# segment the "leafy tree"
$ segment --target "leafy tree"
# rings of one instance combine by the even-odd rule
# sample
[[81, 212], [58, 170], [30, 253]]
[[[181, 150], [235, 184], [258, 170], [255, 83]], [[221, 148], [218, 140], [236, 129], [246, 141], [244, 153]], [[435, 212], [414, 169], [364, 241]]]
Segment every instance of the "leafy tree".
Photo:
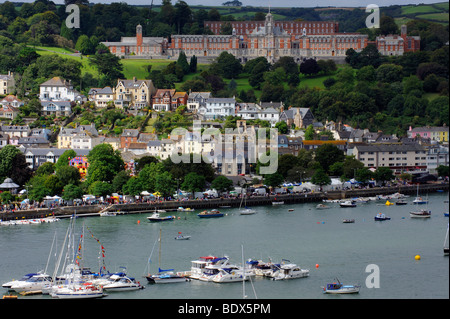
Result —
[[211, 187], [219, 192], [223, 192], [230, 191], [233, 189], [233, 182], [229, 179], [226, 177], [222, 175], [220, 175], [213, 180], [211, 184]]
[[394, 175], [391, 169], [387, 167], [378, 167], [374, 173], [374, 177], [377, 181], [386, 182], [384, 181], [389, 181], [394, 179]]
[[441, 165], [440, 164], [437, 168], [438, 176], [445, 177], [445, 176], [449, 176], [449, 166]]
[[144, 166], [144, 167], [139, 173], [138, 177], [141, 183], [143, 191], [144, 190], [146, 190], [150, 192], [154, 192], [155, 191], [156, 183], [156, 176], [163, 172], [163, 164], [161, 163], [151, 163]]
[[330, 178], [325, 172], [323, 169], [318, 169], [312, 177], [311, 182], [313, 184], [321, 186], [330, 184], [331, 183], [331, 179]]
[[192, 193], [193, 197], [195, 192], [199, 192], [204, 190], [205, 184], [205, 177], [194, 172], [191, 172], [185, 176], [184, 181], [181, 186], [181, 189], [186, 190]]
[[333, 163], [342, 161], [346, 158], [345, 157], [344, 153], [336, 146], [330, 143], [326, 143], [318, 147], [315, 151], [315, 157], [316, 161], [320, 163], [321, 166], [325, 172], [329, 172], [329, 168]]
[[78, 186], [73, 184], [68, 184], [64, 187], [62, 195], [62, 199], [68, 201], [76, 199], [81, 198], [83, 194], [82, 188]]
[[275, 123], [275, 128], [279, 130], [277, 131], [281, 134], [287, 134], [289, 130], [287, 123], [283, 121], [282, 121]]
[[219, 55], [215, 64], [218, 70], [222, 76], [228, 79], [237, 78], [238, 76], [242, 71], [242, 66], [239, 61], [239, 60], [234, 57], [235, 56], [231, 54], [225, 51]]
[[357, 181], [365, 183], [372, 179], [374, 177], [374, 173], [367, 168], [368, 167], [364, 167], [356, 170], [355, 174], [355, 178]]
[[0, 193], [0, 202], [3, 204], [7, 204], [13, 201], [14, 200], [14, 196], [8, 191], [2, 191], [4, 192]]
[[377, 68], [376, 74], [377, 80], [381, 82], [385, 82], [389, 83], [396, 82], [400, 82], [402, 79], [402, 67], [398, 65], [392, 64], [384, 64]]
[[133, 195], [132, 196], [138, 195], [144, 190], [141, 179], [135, 176], [133, 176], [122, 186], [122, 190], [123, 194]]
[[89, 165], [87, 172], [87, 184], [90, 185], [94, 182], [97, 181], [111, 182], [116, 174], [124, 169], [124, 163], [122, 159], [118, 150], [114, 151], [114, 150], [110, 144], [103, 143], [95, 146], [89, 153], [87, 157], [88, 157]]
[[87, 35], [81, 35], [78, 39], [75, 46], [75, 49], [79, 51], [84, 55], [91, 54], [94, 52], [95, 48]]
[[264, 176], [264, 184], [270, 187], [276, 187], [280, 185], [284, 180], [284, 176], [279, 173], [272, 173], [274, 174], [269, 174]]
[[305, 131], [304, 138], [306, 140], [313, 140], [315, 136], [315, 133], [313, 125], [311, 124], [310, 126], [309, 124]]
[[56, 175], [62, 184], [64, 186], [68, 184], [78, 185], [80, 182], [80, 175], [79, 170], [75, 167], [67, 165], [68, 166], [59, 167], [56, 171]]
[[68, 166], [69, 164], [70, 159], [71, 159], [77, 156], [76, 152], [75, 151], [70, 149], [71, 150], [68, 150], [64, 151], [58, 159], [54, 166], [54, 169], [57, 170], [62, 167], [64, 166]]
[[103, 196], [110, 195], [112, 192], [112, 185], [106, 182], [100, 181], [95, 181], [89, 186], [88, 191], [91, 194], [95, 196]]
[[308, 59], [306, 60], [300, 64], [300, 72], [307, 75], [313, 75], [317, 74], [320, 70], [320, 68], [316, 60], [314, 59]]
[[49, 195], [52, 195], [49, 189], [45, 186], [45, 182], [47, 178], [45, 175], [39, 175], [31, 178], [27, 184], [28, 188], [28, 197], [29, 199], [35, 201], [40, 202], [44, 199], [43, 198]]
[[284, 177], [286, 177], [289, 170], [298, 165], [298, 158], [295, 156], [291, 154], [284, 154], [280, 156], [279, 155], [278, 163], [278, 167], [277, 172], [281, 174]]
[[123, 170], [118, 173], [117, 174], [114, 178], [112, 182], [112, 188], [113, 192], [116, 192], [121, 193], [124, 185], [127, 183], [130, 178], [130, 176], [128, 172]]
[[123, 66], [120, 61], [120, 58], [111, 53], [107, 47], [100, 43], [97, 47], [96, 53], [90, 57], [90, 62], [104, 77], [104, 85], [113, 86], [115, 81], [120, 78], [124, 78], [123, 72]]
[[162, 172], [156, 176], [155, 183], [155, 190], [159, 192], [165, 197], [171, 196], [176, 189], [176, 184], [174, 180], [169, 172]]
[[55, 171], [55, 164], [50, 162], [45, 162], [39, 166], [35, 173], [35, 175], [49, 175], [54, 173]]
[[32, 171], [29, 167], [24, 154], [20, 152], [15, 155], [13, 159], [14, 164], [9, 172], [9, 177], [19, 185], [24, 185], [32, 176]]

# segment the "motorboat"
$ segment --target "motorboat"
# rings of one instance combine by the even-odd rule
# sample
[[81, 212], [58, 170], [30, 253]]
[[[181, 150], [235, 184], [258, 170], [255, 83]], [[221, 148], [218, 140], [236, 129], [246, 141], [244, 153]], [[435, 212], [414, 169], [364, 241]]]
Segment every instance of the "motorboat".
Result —
[[352, 202], [354, 201], [346, 200], [348, 201], [344, 201], [339, 203], [340, 207], [346, 208], [349, 207], [355, 207], [357, 206], [356, 203]]
[[175, 237], [175, 240], [188, 240], [192, 237], [187, 235], [182, 235], [182, 233], [180, 232], [178, 232], [178, 236]]
[[52, 291], [51, 295], [53, 298], [64, 299], [83, 299], [100, 298], [105, 296], [104, 290], [102, 286], [94, 285], [91, 283], [85, 283], [83, 284], [71, 285], [57, 288]]
[[240, 268], [234, 265], [230, 264], [229, 259], [226, 255], [215, 262], [208, 265], [203, 269], [202, 273], [198, 279], [201, 281], [207, 281], [205, 282], [213, 281], [215, 277], [215, 276], [219, 274], [220, 270], [226, 268], [231, 271], [238, 271]]
[[281, 264], [277, 270], [271, 275], [271, 279], [274, 280], [284, 280], [301, 278], [310, 276], [309, 275], [309, 270], [307, 269], [301, 269], [298, 265], [291, 263], [287, 264]]
[[52, 283], [52, 277], [46, 274], [37, 274], [24, 281], [18, 281], [11, 283], [11, 285], [9, 289], [17, 292], [18, 293], [34, 291], [37, 291], [42, 292], [43, 287], [44, 287], [49, 284]]
[[354, 223], [355, 221], [355, 219], [343, 219], [343, 223]]
[[143, 289], [144, 287], [132, 277], [124, 276], [116, 276], [114, 275], [110, 277], [111, 282], [103, 286], [103, 289], [107, 291], [123, 291], [136, 290]]
[[12, 281], [6, 282], [3, 284], [2, 285], [3, 288], [10, 289], [13, 284], [16, 284], [20, 282], [25, 282], [31, 278], [32, 277], [36, 275], [38, 275], [38, 273], [27, 273], [29, 274], [25, 274], [22, 278], [18, 280], [14, 280], [14, 278]]
[[386, 216], [384, 216], [386, 215], [382, 213], [378, 213], [374, 218], [375, 221], [379, 221], [390, 220], [391, 218]]
[[431, 211], [429, 210], [423, 209], [419, 211], [410, 212], [410, 217], [413, 218], [430, 218], [431, 216]]
[[406, 200], [402, 199], [399, 200], [394, 203], [397, 205], [406, 205], [408, 204]]
[[182, 212], [187, 212], [196, 211], [194, 210], [196, 209], [192, 208], [187, 207], [189, 208], [178, 207], [177, 211]]
[[221, 266], [227, 266], [229, 259], [228, 257], [203, 256], [205, 257], [200, 257], [199, 259], [191, 261], [191, 268], [190, 272], [185, 272], [185, 274], [190, 276], [189, 277], [192, 279], [200, 280], [206, 268], [207, 267], [212, 265]]
[[117, 216], [117, 214], [119, 214], [122, 212], [104, 212], [100, 213], [101, 218], [102, 217]]
[[213, 277], [212, 281], [216, 283], [242, 282], [250, 279], [250, 277], [255, 276], [254, 272], [248, 270], [231, 268], [221, 268], [217, 274]]
[[258, 260], [248, 259], [250, 260], [246, 261], [246, 265], [248, 265], [248, 269], [253, 272], [256, 276], [268, 276], [268, 275], [273, 273], [273, 270], [280, 266], [279, 264], [275, 264], [270, 261], [268, 262], [263, 262], [262, 260]]
[[329, 209], [330, 207], [326, 205], [322, 204], [318, 204], [316, 207], [316, 209], [322, 210], [323, 209]]
[[159, 269], [159, 273], [154, 275], [150, 275], [146, 276], [148, 282], [157, 284], [176, 283], [189, 281], [189, 279], [187, 276], [176, 274], [169, 270], [173, 270], [174, 269], [167, 270]]
[[156, 212], [150, 216], [146, 218], [151, 222], [158, 222], [174, 220], [175, 218], [175, 216], [160, 216], [160, 214]]
[[273, 202], [272, 200], [272, 205], [283, 205], [284, 203], [284, 201], [278, 201], [274, 200]]
[[346, 294], [359, 293], [360, 287], [362, 286], [358, 285], [344, 285], [339, 282], [339, 280], [338, 279], [336, 284], [336, 282], [332, 283], [326, 285], [326, 287], [323, 287], [323, 292], [329, 294]]
[[256, 210], [249, 208], [243, 208], [245, 209], [241, 209], [239, 213], [241, 214], [239, 215], [249, 215], [256, 214]]
[[417, 197], [413, 200], [413, 204], [427, 204], [428, 202], [428, 200], [424, 199], [421, 197]]
[[215, 209], [214, 209], [210, 211], [203, 211], [200, 213], [196, 215], [201, 218], [206, 218], [223, 217], [224, 215], [224, 214]]

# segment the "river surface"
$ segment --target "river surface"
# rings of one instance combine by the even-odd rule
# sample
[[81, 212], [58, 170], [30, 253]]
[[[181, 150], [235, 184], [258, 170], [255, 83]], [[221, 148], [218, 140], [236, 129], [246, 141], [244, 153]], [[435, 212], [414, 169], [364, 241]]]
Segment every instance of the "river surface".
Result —
[[[433, 212], [430, 219], [412, 219], [408, 212], [426, 205], [412, 205], [413, 196], [407, 198], [408, 206], [385, 206], [385, 200], [358, 203], [356, 208], [342, 208], [336, 203], [325, 203], [331, 208], [323, 210], [316, 210], [317, 203], [253, 207], [258, 211], [253, 215], [240, 215], [238, 208], [223, 208], [224, 217], [206, 219], [197, 217], [198, 212], [170, 212], [164, 214], [177, 216], [175, 220], [158, 223], [149, 223], [146, 218], [152, 214], [134, 214], [109, 217], [96, 217], [76, 218], [76, 228], [79, 233], [84, 222], [85, 228], [84, 263], [94, 271], [98, 270], [99, 244], [93, 236], [104, 246], [106, 267], [111, 271], [117, 271], [126, 266], [126, 272], [146, 286], [144, 290], [109, 293], [106, 298], [161, 299], [239, 299], [243, 297], [243, 283], [218, 284], [195, 281], [162, 285], [149, 284], [143, 275], [147, 274], [148, 261], [151, 256], [150, 271], [155, 273], [159, 265], [159, 245], [157, 241], [161, 230], [161, 269], [173, 268], [177, 271], [190, 271], [191, 261], [201, 256], [213, 255], [220, 257], [226, 255], [236, 264], [242, 264], [242, 246], [245, 260], [253, 258], [277, 262], [287, 259], [303, 268], [310, 269], [310, 277], [285, 281], [274, 281], [258, 277], [245, 284], [245, 293], [249, 299], [264, 299], [334, 299], [339, 298], [362, 299], [412, 299], [416, 298], [449, 299], [449, 258], [443, 255], [443, 247], [449, 219], [442, 214], [448, 211], [448, 193], [435, 193], [430, 195], [428, 208]], [[50, 255], [47, 273], [52, 274], [55, 263], [55, 253], [49, 254], [55, 236], [57, 248], [61, 248], [70, 220], [62, 218], [59, 222], [35, 225], [0, 226], [0, 283], [18, 278], [27, 273], [45, 269]], [[322, 287], [336, 278], [345, 284], [358, 284], [362, 286], [359, 294], [349, 295], [327, 295], [322, 293]], [[392, 220], [384, 221], [374, 221], [374, 216], [379, 212], [385, 213]], [[174, 240], [178, 233], [191, 236], [190, 240]], [[51, 298], [45, 295], [19, 297], [28, 299]], [[379, 288], [369, 288], [366, 282], [375, 286], [378, 272]], [[342, 219], [355, 219], [355, 223], [343, 223]], [[415, 255], [420, 255], [421, 260], [415, 260]]]

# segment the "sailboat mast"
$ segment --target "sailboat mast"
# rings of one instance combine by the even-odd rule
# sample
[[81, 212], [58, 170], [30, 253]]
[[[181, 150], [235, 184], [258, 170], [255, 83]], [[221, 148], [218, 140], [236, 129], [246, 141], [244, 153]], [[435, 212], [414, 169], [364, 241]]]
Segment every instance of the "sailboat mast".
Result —
[[162, 231], [160, 227], [159, 242], [159, 267], [158, 271], [159, 273], [159, 269], [161, 268], [161, 231]]

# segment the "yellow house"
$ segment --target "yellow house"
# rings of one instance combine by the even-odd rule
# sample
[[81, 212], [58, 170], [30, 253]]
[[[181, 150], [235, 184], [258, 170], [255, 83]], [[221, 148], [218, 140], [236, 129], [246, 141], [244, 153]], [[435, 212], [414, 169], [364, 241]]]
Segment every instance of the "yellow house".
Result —
[[117, 108], [132, 107], [139, 109], [150, 106], [152, 96], [156, 93], [156, 89], [151, 80], [138, 80], [134, 76], [132, 80], [118, 79], [117, 85], [114, 89], [114, 103]]

